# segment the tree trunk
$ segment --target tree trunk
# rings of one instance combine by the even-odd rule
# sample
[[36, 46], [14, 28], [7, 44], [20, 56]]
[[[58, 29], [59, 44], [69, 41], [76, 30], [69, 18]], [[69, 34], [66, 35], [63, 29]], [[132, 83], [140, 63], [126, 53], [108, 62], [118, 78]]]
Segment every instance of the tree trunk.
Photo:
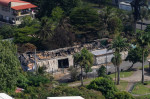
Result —
[[116, 78], [117, 74], [116, 76], [117, 68], [115, 65], [115, 84], [117, 84]]
[[118, 8], [118, 0], [115, 0], [115, 3]]
[[99, 7], [100, 7], [101, 1], [102, 0], [99, 0], [98, 5], [99, 3]]
[[149, 63], [149, 73], [150, 71], [150, 61]]
[[130, 70], [134, 65], [134, 63], [132, 63], [131, 67], [127, 70]]
[[143, 29], [142, 26], [143, 26], [143, 22], [141, 18], [141, 31]]
[[118, 74], [117, 77], [118, 75], [117, 80], [117, 85], [121, 84], [120, 83], [120, 70], [119, 66], [117, 66], [117, 70]]
[[142, 55], [142, 83], [144, 83], [144, 50], [143, 48]]
[[134, 28], [134, 36], [136, 33], [136, 22], [137, 24], [136, 20], [134, 20], [134, 24], [132, 25], [134, 25], [133, 30]]
[[83, 86], [83, 69], [81, 65], [81, 86]]
[[88, 78], [87, 73], [86, 71], [86, 78]]

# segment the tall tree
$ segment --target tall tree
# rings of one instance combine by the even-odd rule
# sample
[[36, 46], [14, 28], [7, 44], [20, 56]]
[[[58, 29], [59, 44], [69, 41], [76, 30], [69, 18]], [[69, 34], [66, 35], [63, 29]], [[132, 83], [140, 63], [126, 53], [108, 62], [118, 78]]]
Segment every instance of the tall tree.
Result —
[[120, 69], [119, 69], [121, 62], [122, 64], [121, 54], [117, 52], [115, 52], [114, 55], [114, 57], [112, 57], [111, 61], [115, 67], [115, 84], [116, 82], [116, 69], [118, 73], [118, 78], [117, 76], [118, 80], [117, 78], [117, 84], [119, 84], [120, 78], [120, 71], [119, 73]]
[[86, 48], [83, 48], [80, 53], [75, 54], [74, 57], [75, 61], [81, 68], [81, 86], [83, 86], [83, 69], [90, 68], [92, 67], [93, 63], [93, 54], [89, 52]]
[[[108, 28], [110, 20], [115, 17], [116, 17], [116, 10], [111, 7], [106, 7], [102, 9], [101, 8], [99, 17], [100, 19], [100, 25], [101, 23], [100, 28], [100, 35], [103, 35], [101, 36], [105, 35], [109, 35], [109, 31], [110, 29]], [[109, 29], [109, 30], [108, 30], [108, 29]]]
[[150, 33], [148, 32], [147, 32], [142, 31], [138, 32], [136, 37], [137, 43], [137, 44], [142, 50], [142, 83], [144, 83], [144, 54], [147, 49], [148, 49], [150, 42]]
[[7, 91], [14, 90], [16, 88], [19, 75], [20, 75], [20, 70], [21, 68], [20, 63], [17, 56], [16, 47], [15, 45], [7, 41], [0, 41], [0, 69], [1, 67], [0, 72], [0, 82], [1, 82], [0, 86], [0, 90], [3, 91]]
[[147, 0], [134, 0], [131, 2], [132, 12], [133, 10], [134, 23], [133, 22], [134, 27], [133, 25], [134, 30], [134, 34], [136, 34], [136, 25], [137, 21], [141, 19], [141, 15], [140, 11], [141, 7], [142, 7], [146, 6], [147, 8], [147, 2], [148, 4]]
[[[112, 48], [115, 52], [116, 56], [118, 60], [119, 62], [119, 60], [121, 56], [120, 57], [120, 52], [128, 49], [128, 45], [127, 40], [126, 38], [122, 38], [121, 36], [117, 36], [113, 41], [112, 46]], [[119, 66], [120, 68], [120, 64], [118, 61], [119, 65], [117, 67], [118, 77], [117, 84], [120, 84], [120, 70]]]

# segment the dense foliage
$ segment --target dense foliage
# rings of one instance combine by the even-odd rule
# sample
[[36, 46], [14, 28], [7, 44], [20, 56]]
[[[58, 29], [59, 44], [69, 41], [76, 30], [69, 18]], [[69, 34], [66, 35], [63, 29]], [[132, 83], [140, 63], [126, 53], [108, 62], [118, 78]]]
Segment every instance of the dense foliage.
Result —
[[118, 92], [115, 94], [115, 98], [113, 99], [135, 99], [131, 94], [125, 91], [121, 91], [123, 92]]
[[21, 75], [20, 70], [21, 72], [21, 68], [20, 63], [19, 61], [16, 52], [17, 54], [16, 46], [12, 43], [11, 43], [8, 41], [0, 41], [0, 69], [1, 67], [0, 72], [0, 82], [1, 82], [0, 86], [0, 90], [3, 91], [3, 90], [6, 91], [13, 90], [15, 89], [17, 85], [17, 81], [22, 80], [23, 77], [24, 79], [24, 76], [20, 77]]
[[115, 93], [117, 92], [117, 89], [115, 85], [114, 86], [114, 82], [113, 82], [109, 79], [101, 77], [100, 77], [98, 78], [97, 78], [90, 83], [87, 87], [89, 89], [93, 89], [99, 91], [103, 92], [101, 93], [106, 97], [104, 98], [110, 99], [108, 98], [113, 98]]
[[50, 92], [50, 96], [81, 96], [86, 99], [105, 99], [104, 96], [102, 96], [100, 92], [92, 91], [94, 90], [89, 90], [83, 87], [77, 88], [73, 87], [75, 88], [67, 87], [58, 87], [54, 89]]
[[[131, 48], [128, 53], [128, 56], [126, 57], [126, 61], [129, 61], [133, 63], [131, 67], [132, 68], [135, 63], [140, 62], [142, 63], [142, 49], [138, 47], [136, 48]], [[145, 51], [144, 58], [145, 62], [148, 56], [148, 51]]]

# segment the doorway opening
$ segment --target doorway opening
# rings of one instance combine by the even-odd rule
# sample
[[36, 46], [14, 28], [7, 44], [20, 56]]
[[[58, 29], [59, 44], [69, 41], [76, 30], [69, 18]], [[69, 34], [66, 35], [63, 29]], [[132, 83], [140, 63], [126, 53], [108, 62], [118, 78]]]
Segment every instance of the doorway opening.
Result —
[[58, 68], [69, 68], [69, 62], [67, 57], [66, 59], [62, 59], [58, 60]]

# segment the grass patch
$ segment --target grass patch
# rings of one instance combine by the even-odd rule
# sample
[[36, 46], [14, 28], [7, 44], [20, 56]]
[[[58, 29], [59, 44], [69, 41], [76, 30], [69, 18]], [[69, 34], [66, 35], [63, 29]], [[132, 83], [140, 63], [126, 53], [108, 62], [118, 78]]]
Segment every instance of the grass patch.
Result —
[[116, 85], [117, 88], [121, 91], [126, 91], [127, 85], [128, 87], [128, 82], [126, 81], [120, 81], [120, 85]]
[[150, 99], [150, 94], [148, 95], [138, 96], [134, 98], [138, 99]]
[[[149, 65], [145, 65], [144, 68], [149, 68]], [[142, 66], [138, 68], [141, 70], [142, 68]]]
[[[122, 71], [124, 72], [120, 72], [120, 78], [123, 78], [131, 76], [134, 72], [132, 71]], [[111, 74], [109, 76], [113, 78], [115, 78], [115, 73]]]
[[144, 95], [150, 93], [150, 81], [146, 82], [147, 84], [148, 85], [144, 85], [141, 83], [137, 83], [132, 91], [132, 94]]

